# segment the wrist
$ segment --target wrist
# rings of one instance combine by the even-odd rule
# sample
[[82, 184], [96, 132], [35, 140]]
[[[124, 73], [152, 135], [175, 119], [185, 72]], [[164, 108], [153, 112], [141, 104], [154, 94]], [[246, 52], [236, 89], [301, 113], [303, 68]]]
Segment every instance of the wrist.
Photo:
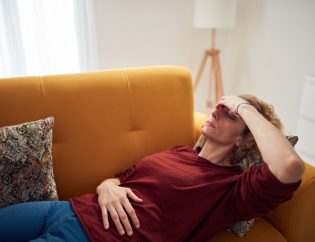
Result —
[[108, 184], [108, 183], [106, 180], [104, 181], [99, 185], [98, 185], [96, 189], [96, 193], [99, 195], [103, 190], [104, 192], [104, 188], [105, 190]]
[[108, 188], [110, 186], [115, 185], [119, 185], [120, 183], [118, 178], [109, 178], [111, 179], [107, 179], [102, 182], [98, 187], [97, 185], [96, 192], [98, 194], [103, 191], [103, 190]]

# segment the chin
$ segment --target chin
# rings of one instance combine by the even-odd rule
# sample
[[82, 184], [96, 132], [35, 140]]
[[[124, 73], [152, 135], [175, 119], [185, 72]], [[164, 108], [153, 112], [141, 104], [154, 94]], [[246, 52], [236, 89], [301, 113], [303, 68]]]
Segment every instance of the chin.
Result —
[[203, 130], [205, 129], [201, 129], [201, 134], [208, 140], [212, 143], [212, 142], [217, 143], [222, 143], [222, 140], [218, 139], [220, 138], [216, 136], [217, 135], [213, 133], [208, 131], [207, 133], [207, 129]]
[[206, 129], [202, 128], [201, 130], [201, 134], [207, 138], [207, 139], [210, 138], [212, 139], [212, 135], [208, 133]]
[[214, 130], [211, 128], [207, 126], [203, 126], [201, 129], [201, 132], [203, 135], [208, 137], [209, 136], [213, 136], [214, 134]]

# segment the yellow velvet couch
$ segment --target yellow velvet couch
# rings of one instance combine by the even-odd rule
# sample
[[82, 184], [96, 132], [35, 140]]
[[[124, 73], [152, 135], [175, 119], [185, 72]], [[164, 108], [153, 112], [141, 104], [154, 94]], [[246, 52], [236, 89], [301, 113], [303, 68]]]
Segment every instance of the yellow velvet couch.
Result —
[[[200, 128], [206, 118], [206, 114], [194, 113], [192, 83], [190, 72], [184, 68], [172, 66], [159, 66], [122, 69], [75, 74], [34, 77], [25, 77], [0, 79], [0, 127], [53, 116], [55, 120], [53, 146], [54, 171], [59, 197], [63, 199], [89, 192], [94, 192], [97, 185], [102, 181], [127, 168], [146, 155], [180, 144], [185, 144], [193, 146], [200, 133]], [[258, 220], [250, 231], [244, 238], [240, 238], [229, 232], [222, 231], [208, 241], [214, 242], [220, 241], [229, 242], [245, 241], [266, 242], [315, 242], [315, 226], [313, 221], [315, 217], [315, 168], [307, 164], [302, 184], [292, 200], [280, 206], [265, 217]]]

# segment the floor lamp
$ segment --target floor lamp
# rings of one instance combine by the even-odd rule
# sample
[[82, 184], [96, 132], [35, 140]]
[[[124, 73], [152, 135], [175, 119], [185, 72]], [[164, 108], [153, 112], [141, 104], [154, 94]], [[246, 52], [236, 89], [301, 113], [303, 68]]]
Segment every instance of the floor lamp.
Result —
[[[207, 61], [207, 58], [211, 60], [210, 70], [208, 84], [208, 95], [206, 105], [209, 109], [214, 104], [212, 100], [214, 99], [215, 103], [224, 95], [219, 55], [220, 51], [215, 47], [216, 29], [223, 28], [233, 27], [235, 23], [236, 11], [237, 0], [195, 0], [194, 26], [197, 28], [210, 29], [212, 30], [211, 45], [211, 49], [206, 49], [203, 56], [201, 63], [198, 70], [194, 84], [194, 91], [196, 91]], [[212, 87], [214, 87], [214, 91], [215, 97], [211, 99]]]

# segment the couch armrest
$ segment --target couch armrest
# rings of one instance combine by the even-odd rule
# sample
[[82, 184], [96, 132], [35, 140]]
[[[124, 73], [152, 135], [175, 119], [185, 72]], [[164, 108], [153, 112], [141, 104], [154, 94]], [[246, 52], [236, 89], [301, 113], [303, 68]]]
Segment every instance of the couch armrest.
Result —
[[204, 113], [198, 112], [194, 112], [194, 116], [195, 132], [195, 142], [197, 141], [201, 133], [201, 129], [208, 117], [208, 115]]
[[305, 163], [305, 172], [302, 179], [302, 184], [296, 192], [291, 200], [281, 205], [265, 217], [291, 242], [313, 242], [315, 238], [314, 220], [315, 218], [315, 167], [309, 164]]

